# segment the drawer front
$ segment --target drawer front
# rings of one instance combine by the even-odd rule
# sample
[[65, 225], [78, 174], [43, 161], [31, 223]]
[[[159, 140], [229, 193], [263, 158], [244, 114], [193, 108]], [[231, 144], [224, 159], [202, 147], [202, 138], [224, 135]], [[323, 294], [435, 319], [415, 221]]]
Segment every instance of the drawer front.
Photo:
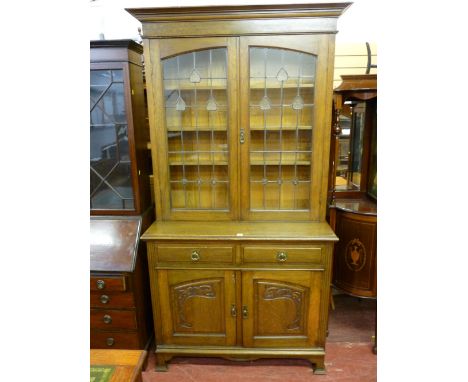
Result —
[[322, 255], [323, 252], [322, 247], [318, 246], [314, 247], [306, 246], [245, 246], [243, 249], [243, 263], [248, 264], [264, 263], [275, 264], [321, 264], [323, 260]]
[[228, 263], [230, 264], [234, 262], [235, 256], [234, 246], [217, 246], [183, 245], [158, 245], [157, 250], [157, 261], [160, 263], [174, 263], [183, 262], [196, 264], [199, 263], [218, 263]]
[[136, 329], [137, 327], [136, 315], [134, 311], [117, 310], [91, 309], [90, 318], [91, 325], [91, 329]]
[[90, 297], [90, 306], [98, 308], [135, 308], [135, 303], [133, 293], [129, 292], [119, 293], [114, 292], [110, 293], [102, 292], [91, 292]]
[[94, 276], [92, 275], [90, 279], [90, 287], [91, 291], [126, 291], [127, 287], [126, 276], [118, 276], [112, 277], [106, 276], [102, 277], [98, 276]]
[[139, 336], [137, 332], [126, 333], [124, 332], [108, 332], [94, 331], [92, 330], [90, 334], [90, 347], [96, 349], [104, 349], [108, 348], [113, 349], [138, 349], [143, 348], [144, 345], [140, 346]]

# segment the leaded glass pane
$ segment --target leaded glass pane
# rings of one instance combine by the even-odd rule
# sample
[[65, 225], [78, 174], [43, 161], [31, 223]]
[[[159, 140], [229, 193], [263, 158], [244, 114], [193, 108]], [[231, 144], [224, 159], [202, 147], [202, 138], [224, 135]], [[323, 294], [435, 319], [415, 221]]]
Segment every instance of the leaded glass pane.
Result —
[[312, 159], [312, 135], [314, 116], [314, 98], [316, 59], [314, 55], [284, 49], [253, 47], [249, 50], [250, 58], [250, 108], [250, 204], [252, 210], [310, 210], [310, 194]]
[[228, 137], [227, 51], [224, 47], [187, 53], [163, 60], [163, 71], [170, 185], [170, 201], [172, 209], [193, 210], [229, 210], [229, 193], [228, 160], [229, 154]]
[[129, 152], [126, 111], [122, 70], [92, 70], [90, 77], [90, 192], [91, 209], [129, 210], [134, 209], [133, 192], [131, 178], [131, 166]]

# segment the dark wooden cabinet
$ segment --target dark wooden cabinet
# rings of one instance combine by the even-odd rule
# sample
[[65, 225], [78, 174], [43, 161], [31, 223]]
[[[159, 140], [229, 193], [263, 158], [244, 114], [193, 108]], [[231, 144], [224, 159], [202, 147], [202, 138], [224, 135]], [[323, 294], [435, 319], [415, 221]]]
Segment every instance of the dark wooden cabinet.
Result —
[[144, 245], [139, 245], [139, 238], [143, 227], [149, 224], [140, 217], [92, 217], [90, 229], [91, 237], [90, 253], [91, 257], [90, 266], [91, 271], [90, 284], [90, 308], [91, 348], [145, 349], [148, 345], [152, 334], [152, 317], [151, 313], [146, 255], [146, 249]]
[[90, 302], [91, 348], [143, 349], [147, 347], [153, 332], [147, 264], [146, 247], [140, 243], [140, 235], [154, 219], [154, 210], [151, 199], [150, 186], [151, 161], [147, 146], [149, 135], [147, 124], [142, 65], [142, 46], [130, 40], [105, 40], [90, 42], [90, 212], [91, 216], [90, 227]]
[[154, 177], [156, 220], [141, 238], [147, 242], [156, 342], [157, 369], [162, 370], [173, 356], [214, 356], [241, 359], [288, 357], [309, 359], [315, 366], [315, 374], [324, 373], [325, 342], [329, 302], [332, 249], [336, 236], [325, 221], [326, 217], [334, 50], [337, 19], [351, 3], [319, 4], [152, 8], [127, 10], [142, 22], [153, 168], [158, 169]]
[[146, 120], [146, 112], [142, 66], [142, 57], [143, 47], [131, 40], [103, 40], [90, 42], [90, 208], [91, 215], [136, 215], [144, 213], [151, 205], [150, 184], [151, 164], [147, 144], [149, 140], [149, 133]]
[[[330, 157], [329, 190], [329, 218], [330, 224], [340, 240], [335, 247], [334, 256], [332, 284], [341, 291], [357, 297], [377, 298], [377, 75], [365, 74], [367, 75], [343, 75], [341, 84], [334, 92], [332, 133]], [[373, 352], [377, 352], [377, 328]]]
[[[367, 75], [350, 75], [342, 76], [343, 82], [334, 92], [334, 124], [332, 128], [330, 187], [329, 193], [331, 197], [329, 215], [330, 223], [340, 240], [335, 247], [333, 274], [333, 285], [345, 292], [360, 297], [377, 297], [377, 75]], [[347, 141], [347, 153], [343, 152], [343, 141]], [[344, 157], [348, 158], [344, 163], [339, 159]]]
[[336, 244], [333, 269], [333, 285], [341, 290], [358, 297], [377, 297], [377, 212], [376, 205], [372, 202], [361, 200], [335, 200], [331, 213], [331, 224], [340, 241]]

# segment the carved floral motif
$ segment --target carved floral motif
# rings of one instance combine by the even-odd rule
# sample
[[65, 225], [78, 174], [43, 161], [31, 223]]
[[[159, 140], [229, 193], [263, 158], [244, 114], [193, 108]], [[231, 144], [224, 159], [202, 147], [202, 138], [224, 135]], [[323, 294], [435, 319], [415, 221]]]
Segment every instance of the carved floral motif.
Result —
[[263, 297], [264, 300], [287, 299], [291, 299], [295, 305], [295, 311], [296, 311], [294, 320], [287, 327], [288, 330], [297, 330], [301, 328], [300, 324], [302, 313], [302, 306], [303, 292], [298, 291], [284, 286], [279, 287], [277, 286], [266, 286]]
[[175, 290], [177, 302], [177, 313], [180, 325], [186, 328], [192, 328], [192, 324], [186, 320], [185, 313], [185, 302], [190, 298], [196, 297], [207, 298], [216, 298], [216, 294], [212, 284], [201, 284], [197, 285], [192, 285], [181, 287], [177, 287]]

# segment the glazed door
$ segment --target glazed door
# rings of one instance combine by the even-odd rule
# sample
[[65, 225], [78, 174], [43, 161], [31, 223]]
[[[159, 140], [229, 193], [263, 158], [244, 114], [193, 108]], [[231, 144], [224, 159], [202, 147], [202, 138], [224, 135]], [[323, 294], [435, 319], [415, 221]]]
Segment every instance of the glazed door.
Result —
[[129, 92], [128, 67], [120, 63], [93, 63], [90, 75], [90, 210], [96, 214], [125, 214], [134, 213], [136, 208], [135, 180], [132, 176], [132, 171], [136, 173], [136, 167], [134, 155], [133, 126], [131, 115], [131, 106]]
[[242, 273], [242, 306], [243, 328], [243, 345], [249, 347], [298, 347], [323, 346], [322, 339], [319, 333], [320, 321], [322, 271], [250, 271]]
[[158, 215], [164, 220], [238, 219], [237, 166], [237, 83], [238, 77], [237, 52], [237, 38], [210, 38], [150, 40], [146, 42], [151, 45], [146, 51], [148, 74], [148, 93], [149, 115], [157, 129], [151, 129], [152, 151], [153, 158], [159, 157], [152, 165], [158, 174], [155, 184]]
[[325, 215], [325, 201], [320, 199], [326, 188], [326, 177], [322, 173], [329, 162], [322, 156], [329, 144], [325, 136], [328, 131], [328, 108], [331, 104], [331, 90], [327, 86], [331, 71], [327, 66], [333, 68], [333, 62], [329, 62], [329, 45], [333, 43], [328, 35], [295, 35], [291, 36], [256, 36], [240, 38], [240, 104], [241, 108], [240, 127], [242, 218], [248, 220], [323, 220]]
[[215, 346], [236, 345], [236, 318], [235, 309], [236, 305], [235, 278], [234, 272], [218, 270], [158, 270], [158, 290], [162, 315], [162, 343], [166, 344], [193, 345], [211, 345]]

